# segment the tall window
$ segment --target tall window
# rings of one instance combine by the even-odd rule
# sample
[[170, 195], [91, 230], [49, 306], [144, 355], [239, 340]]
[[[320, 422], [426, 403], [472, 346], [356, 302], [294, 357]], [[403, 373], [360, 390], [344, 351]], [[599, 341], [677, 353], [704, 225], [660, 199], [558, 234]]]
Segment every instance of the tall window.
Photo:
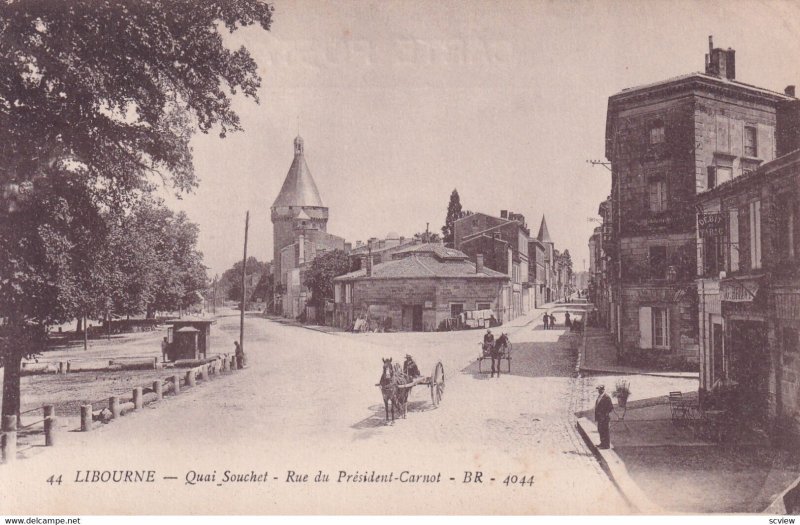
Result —
[[651, 212], [662, 212], [667, 210], [667, 199], [666, 182], [662, 180], [655, 180], [649, 182], [649, 208]]
[[761, 212], [760, 200], [757, 200], [750, 203], [749, 225], [750, 239], [750, 255], [751, 269], [760, 269], [762, 264], [761, 255]]
[[667, 260], [667, 251], [665, 246], [653, 246], [649, 248], [649, 254], [650, 274], [653, 279], [662, 279], [666, 278]]
[[777, 228], [776, 235], [773, 235], [775, 251], [782, 259], [794, 259], [797, 253], [798, 235], [796, 229], [798, 217], [797, 203], [790, 194], [785, 194], [778, 197]]
[[662, 120], [655, 120], [650, 124], [649, 131], [649, 140], [650, 144], [659, 144], [665, 142], [665, 129], [664, 124]]
[[756, 127], [752, 126], [745, 126], [744, 131], [744, 155], [750, 157], [757, 157], [757, 132]]
[[719, 237], [705, 237], [703, 240], [703, 262], [704, 276], [716, 276], [723, 269], [724, 253], [723, 249], [724, 245], [723, 239]]
[[729, 239], [729, 268], [728, 266], [730, 272], [735, 272], [739, 270], [739, 232], [738, 209], [734, 208], [729, 211], [729, 223], [728, 227]]
[[653, 345], [654, 348], [669, 348], [669, 321], [668, 310], [665, 308], [652, 308]]

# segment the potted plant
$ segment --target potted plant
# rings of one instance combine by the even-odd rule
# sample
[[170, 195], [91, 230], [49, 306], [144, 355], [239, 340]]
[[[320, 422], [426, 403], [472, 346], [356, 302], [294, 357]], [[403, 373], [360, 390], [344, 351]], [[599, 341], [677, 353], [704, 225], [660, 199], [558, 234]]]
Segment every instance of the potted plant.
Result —
[[623, 379], [618, 379], [615, 384], [615, 389], [612, 395], [617, 398], [619, 407], [626, 408], [628, 398], [629, 398], [631, 393], [630, 388], [630, 381]]

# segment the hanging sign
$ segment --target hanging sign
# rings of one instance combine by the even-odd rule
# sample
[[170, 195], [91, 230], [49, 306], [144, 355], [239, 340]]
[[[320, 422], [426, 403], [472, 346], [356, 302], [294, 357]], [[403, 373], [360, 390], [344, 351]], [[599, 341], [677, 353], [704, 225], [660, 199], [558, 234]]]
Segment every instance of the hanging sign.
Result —
[[700, 237], [706, 238], [711, 237], [722, 237], [725, 233], [725, 226], [722, 214], [720, 213], [700, 213], [698, 216], [698, 230]]

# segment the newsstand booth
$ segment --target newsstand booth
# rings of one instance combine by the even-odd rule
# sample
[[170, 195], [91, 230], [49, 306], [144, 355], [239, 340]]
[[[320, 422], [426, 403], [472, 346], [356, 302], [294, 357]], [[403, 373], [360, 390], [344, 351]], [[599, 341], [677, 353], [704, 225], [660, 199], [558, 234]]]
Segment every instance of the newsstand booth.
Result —
[[167, 333], [167, 346], [166, 359], [173, 362], [180, 359], [195, 359], [206, 358], [211, 346], [211, 325], [216, 321], [210, 320], [174, 320], [168, 322], [169, 325]]

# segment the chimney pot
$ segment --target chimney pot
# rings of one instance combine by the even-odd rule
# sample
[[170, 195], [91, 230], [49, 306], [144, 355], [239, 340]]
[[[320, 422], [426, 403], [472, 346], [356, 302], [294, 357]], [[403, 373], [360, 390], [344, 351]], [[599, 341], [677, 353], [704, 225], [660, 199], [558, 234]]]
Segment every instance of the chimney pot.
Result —
[[500, 214], [501, 218], [506, 219], [507, 219], [508, 215], [508, 211], [506, 210], [501, 210]]
[[484, 255], [482, 254], [477, 254], [476, 257], [476, 273], [482, 273], [484, 266]]
[[785, 88], [784, 92], [787, 96], [794, 97], [796, 97], [795, 90], [795, 85], [789, 85]]
[[373, 257], [371, 253], [365, 257], [365, 265], [366, 275], [367, 277], [371, 277], [373, 272]]

